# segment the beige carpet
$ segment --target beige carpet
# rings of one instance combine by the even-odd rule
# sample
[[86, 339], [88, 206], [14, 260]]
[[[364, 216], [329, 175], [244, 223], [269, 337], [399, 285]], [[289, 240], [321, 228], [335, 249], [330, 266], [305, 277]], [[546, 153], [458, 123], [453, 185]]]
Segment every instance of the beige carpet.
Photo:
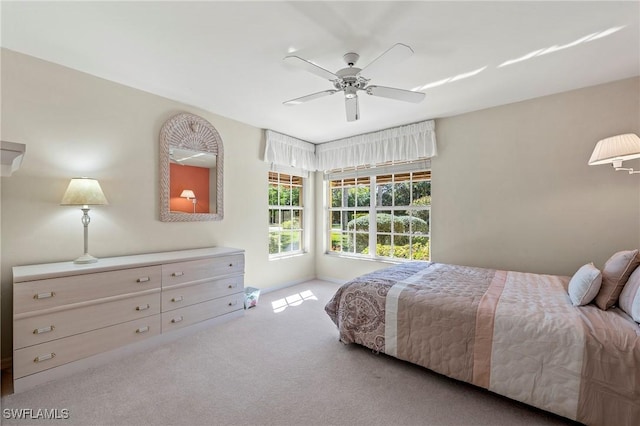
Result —
[[69, 409], [69, 419], [52, 421], [19, 421], [2, 419], [2, 424], [110, 425], [437, 425], [566, 425], [572, 422], [509, 400], [466, 384], [451, 380], [413, 365], [380, 355], [358, 346], [340, 344], [335, 326], [322, 309], [338, 285], [321, 281], [313, 281], [261, 296], [258, 306], [247, 311], [244, 317], [181, 339], [162, 347], [68, 377], [27, 392], [3, 397], [3, 408]]

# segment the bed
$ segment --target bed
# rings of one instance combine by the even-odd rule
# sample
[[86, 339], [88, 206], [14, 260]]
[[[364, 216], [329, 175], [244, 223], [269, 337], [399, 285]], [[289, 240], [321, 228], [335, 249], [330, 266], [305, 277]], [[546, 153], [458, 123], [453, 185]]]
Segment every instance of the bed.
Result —
[[573, 306], [567, 292], [570, 277], [497, 270], [429, 262], [407, 262], [361, 276], [341, 286], [324, 308], [338, 328], [341, 341], [346, 344], [354, 343], [427, 368], [443, 375], [479, 386], [504, 396], [589, 425], [639, 426], [640, 422], [640, 326], [627, 314], [615, 307], [605, 311], [594, 305]]

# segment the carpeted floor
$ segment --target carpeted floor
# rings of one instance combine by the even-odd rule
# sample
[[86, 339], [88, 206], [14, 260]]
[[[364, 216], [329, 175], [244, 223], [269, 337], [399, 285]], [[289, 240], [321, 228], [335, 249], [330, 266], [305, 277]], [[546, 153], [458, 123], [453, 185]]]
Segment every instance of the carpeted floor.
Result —
[[[64, 378], [23, 393], [3, 397], [3, 424], [113, 425], [476, 425], [575, 425], [575, 423], [523, 405], [466, 384], [446, 378], [422, 368], [382, 355], [377, 355], [360, 346], [340, 344], [335, 326], [324, 312], [324, 306], [339, 285], [321, 281], [313, 281], [261, 296], [258, 306], [247, 311], [244, 317], [175, 341], [167, 345]], [[15, 408], [68, 410], [69, 418], [65, 420], [43, 421], [39, 420], [19, 421], [5, 418], [6, 410]]]

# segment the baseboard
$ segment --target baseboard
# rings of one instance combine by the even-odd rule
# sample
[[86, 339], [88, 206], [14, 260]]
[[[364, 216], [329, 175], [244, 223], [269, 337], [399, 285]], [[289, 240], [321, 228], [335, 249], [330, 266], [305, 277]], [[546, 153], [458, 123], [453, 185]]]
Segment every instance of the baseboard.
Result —
[[342, 280], [330, 277], [322, 277], [320, 276], [315, 278], [318, 280], [320, 280], [330, 282], [335, 284], [339, 284], [341, 285], [346, 283], [348, 281], [346, 280]]

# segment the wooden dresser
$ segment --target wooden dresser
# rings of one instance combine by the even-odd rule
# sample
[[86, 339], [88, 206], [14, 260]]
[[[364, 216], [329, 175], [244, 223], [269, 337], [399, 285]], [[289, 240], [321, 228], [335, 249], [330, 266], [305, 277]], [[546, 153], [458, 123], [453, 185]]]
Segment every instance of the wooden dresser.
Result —
[[14, 392], [18, 392], [78, 370], [100, 364], [123, 354], [136, 352], [244, 314], [244, 250], [230, 248], [215, 247], [100, 259], [97, 263], [80, 265], [68, 262], [13, 267], [13, 366]]

